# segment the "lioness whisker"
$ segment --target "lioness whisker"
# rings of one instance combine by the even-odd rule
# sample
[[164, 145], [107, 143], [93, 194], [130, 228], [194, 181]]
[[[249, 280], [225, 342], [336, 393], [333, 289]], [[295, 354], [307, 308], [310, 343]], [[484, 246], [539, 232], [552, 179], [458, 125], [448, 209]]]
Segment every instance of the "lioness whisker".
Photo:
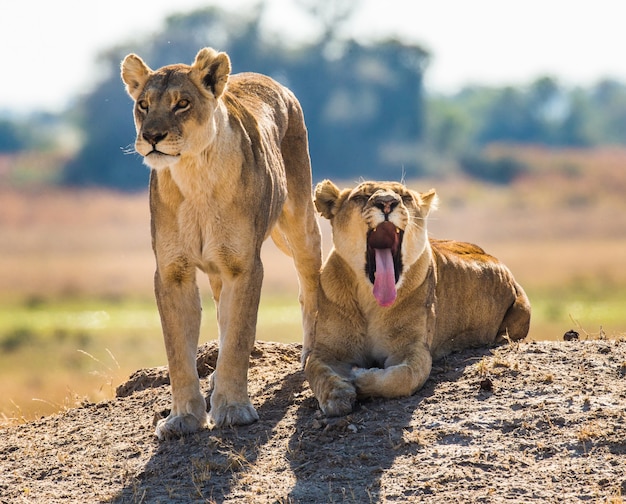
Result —
[[138, 154], [133, 144], [128, 144], [127, 146], [123, 147], [120, 148], [120, 149], [124, 155], [127, 155]]

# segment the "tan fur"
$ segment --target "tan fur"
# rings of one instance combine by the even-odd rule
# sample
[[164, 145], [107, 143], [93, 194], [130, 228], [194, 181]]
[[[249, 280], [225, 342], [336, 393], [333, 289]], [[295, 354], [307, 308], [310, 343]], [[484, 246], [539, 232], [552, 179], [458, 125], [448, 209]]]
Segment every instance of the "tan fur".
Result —
[[[530, 319], [530, 304], [522, 288], [504, 265], [473, 244], [427, 239], [426, 218], [438, 200], [434, 190], [420, 194], [394, 182], [365, 182], [352, 189], [341, 190], [327, 180], [317, 185], [314, 202], [322, 215], [331, 220], [334, 246], [323, 267], [318, 300], [318, 320], [313, 348], [305, 367], [306, 376], [323, 412], [330, 416], [347, 414], [351, 411], [357, 396], [374, 396], [393, 397], [411, 395], [420, 388], [428, 378], [433, 360], [453, 351], [475, 346], [495, 344], [505, 339], [518, 340], [527, 336]], [[369, 233], [387, 218], [401, 235], [401, 270], [397, 284], [397, 297], [390, 307], [380, 306], [374, 297], [366, 259]]]
[[[157, 435], [162, 438], [193, 432], [207, 425], [247, 424], [258, 418], [247, 392], [248, 359], [253, 346], [263, 271], [260, 256], [261, 244], [270, 234], [282, 251], [293, 257], [299, 278], [304, 330], [304, 357], [312, 346], [321, 260], [320, 235], [311, 194], [312, 187], [307, 135], [302, 111], [294, 94], [268, 77], [250, 73], [231, 75], [228, 55], [206, 48], [199, 51], [192, 66], [177, 64], [152, 71], [136, 54], [127, 55], [120, 70], [128, 92], [135, 102], [136, 149], [151, 169], [150, 196], [153, 247], [156, 258], [155, 289], [166, 346], [172, 390], [172, 413], [157, 425]], [[211, 408], [207, 418], [205, 400], [201, 394], [195, 362], [202, 308], [196, 283], [196, 268], [207, 273], [218, 313], [220, 351], [212, 382]]]

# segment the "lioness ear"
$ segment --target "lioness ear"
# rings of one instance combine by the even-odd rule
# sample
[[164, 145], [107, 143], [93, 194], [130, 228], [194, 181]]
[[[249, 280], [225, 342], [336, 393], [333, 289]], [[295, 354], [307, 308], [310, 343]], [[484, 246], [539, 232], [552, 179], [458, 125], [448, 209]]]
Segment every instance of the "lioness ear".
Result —
[[226, 86], [231, 70], [231, 63], [227, 54], [223, 52], [218, 52], [211, 48], [203, 48], [198, 53], [192, 66], [192, 72], [196, 74], [203, 86], [212, 92], [217, 99], [222, 94]]
[[333, 218], [337, 211], [338, 207], [337, 203], [340, 192], [339, 188], [329, 180], [327, 179], [317, 184], [315, 191], [315, 196], [314, 203], [319, 213], [324, 217], [328, 219]]
[[423, 217], [426, 217], [432, 210], [436, 210], [438, 206], [439, 199], [436, 193], [435, 189], [430, 189], [429, 191], [419, 194], [419, 198], [418, 200], [420, 204], [420, 209]]
[[127, 93], [136, 101], [140, 94], [146, 81], [152, 73], [152, 71], [144, 62], [140, 57], [134, 54], [128, 54], [121, 63], [121, 77], [125, 85]]

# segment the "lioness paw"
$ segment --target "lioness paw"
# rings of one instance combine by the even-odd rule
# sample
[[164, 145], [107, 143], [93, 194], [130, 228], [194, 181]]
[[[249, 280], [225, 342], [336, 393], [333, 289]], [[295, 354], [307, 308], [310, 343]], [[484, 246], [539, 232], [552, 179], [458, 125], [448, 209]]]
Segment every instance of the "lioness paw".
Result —
[[252, 404], [248, 403], [249, 404], [234, 404], [218, 406], [211, 409], [208, 415], [209, 428], [216, 428], [231, 425], [247, 425], [253, 423], [259, 419], [258, 415]]
[[159, 420], [157, 423], [155, 432], [159, 440], [166, 440], [181, 437], [187, 434], [194, 433], [202, 429], [207, 427], [207, 418], [205, 414], [203, 418], [199, 419], [195, 416], [191, 414], [185, 414], [183, 415], [171, 415], [164, 419]]
[[327, 393], [321, 394], [322, 398], [318, 400], [321, 409], [324, 414], [329, 417], [346, 415], [352, 411], [356, 400], [356, 391], [353, 385], [343, 381], [343, 386], [330, 389]]

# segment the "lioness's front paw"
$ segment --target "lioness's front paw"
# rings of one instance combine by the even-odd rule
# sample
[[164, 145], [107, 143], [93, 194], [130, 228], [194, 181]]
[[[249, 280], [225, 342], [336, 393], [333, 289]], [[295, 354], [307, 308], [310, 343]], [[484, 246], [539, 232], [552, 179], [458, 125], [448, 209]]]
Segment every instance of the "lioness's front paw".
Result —
[[324, 392], [318, 400], [322, 412], [327, 416], [342, 416], [350, 413], [353, 409], [356, 399], [356, 391], [354, 387], [350, 382], [342, 381], [340, 384]]
[[245, 425], [253, 423], [259, 419], [257, 412], [250, 402], [246, 404], [226, 404], [212, 407], [208, 415], [209, 428], [213, 428], [231, 425]]
[[193, 433], [207, 427], [208, 426], [206, 413], [202, 418], [199, 419], [192, 414], [174, 415], [170, 414], [167, 418], [159, 420], [156, 426], [156, 434], [159, 440], [163, 440], [175, 438], [183, 436], [183, 435]]

